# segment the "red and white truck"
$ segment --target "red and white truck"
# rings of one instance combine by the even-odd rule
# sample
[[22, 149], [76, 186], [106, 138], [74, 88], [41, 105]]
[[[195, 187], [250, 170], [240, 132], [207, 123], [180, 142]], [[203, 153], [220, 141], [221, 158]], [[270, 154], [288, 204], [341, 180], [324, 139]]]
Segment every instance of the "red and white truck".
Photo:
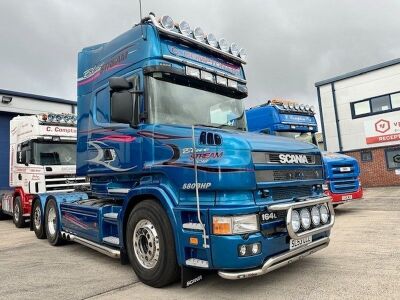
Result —
[[[48, 113], [36, 115], [14, 117], [10, 122], [9, 169], [9, 182], [0, 184], [9, 187], [1, 190], [0, 213], [0, 219], [8, 215], [12, 216], [16, 227], [24, 227], [31, 217], [31, 203], [34, 195], [46, 192], [66, 192], [75, 190], [80, 188], [84, 189], [88, 184], [85, 177], [76, 177], [76, 138], [77, 134], [76, 123], [76, 115], [63, 113]], [[35, 218], [40, 221], [40, 216], [32, 215], [35, 223]]]

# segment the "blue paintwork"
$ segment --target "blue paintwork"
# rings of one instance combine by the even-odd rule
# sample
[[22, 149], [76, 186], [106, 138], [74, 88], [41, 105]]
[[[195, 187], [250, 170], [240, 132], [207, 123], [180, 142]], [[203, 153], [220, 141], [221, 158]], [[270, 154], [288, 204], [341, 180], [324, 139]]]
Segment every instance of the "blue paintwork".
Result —
[[[110, 123], [108, 79], [112, 76], [139, 76], [139, 89], [145, 90], [143, 68], [163, 64], [183, 70], [185, 65], [164, 58], [163, 55], [179, 57], [245, 80], [242, 66], [195, 47], [188, 47], [160, 36], [153, 25], [145, 24], [143, 29], [146, 40], [141, 39], [142, 29], [137, 26], [107, 43], [85, 48], [79, 53], [78, 76], [78, 117], [77, 172], [78, 176], [90, 176], [92, 194], [100, 199], [112, 198], [113, 202], [99, 206], [68, 201], [59, 205], [62, 218], [61, 229], [101, 244], [106, 236], [120, 237], [119, 249], [124, 250], [125, 226], [133, 204], [140, 199], [157, 198], [166, 211], [174, 231], [178, 263], [182, 266], [188, 258], [198, 258], [208, 260], [210, 268], [249, 268], [261, 264], [267, 257], [289, 249], [285, 236], [266, 239], [259, 234], [252, 235], [251, 239], [262, 241], [264, 249], [262, 255], [244, 260], [237, 256], [237, 244], [249, 242], [241, 236], [214, 236], [211, 232], [212, 216], [224, 214], [230, 215], [262, 212], [273, 201], [272, 197], [260, 199], [259, 190], [263, 188], [286, 187], [286, 182], [256, 183], [255, 170], [284, 169], [290, 167], [275, 165], [259, 165], [255, 168], [251, 155], [251, 151], [288, 152], [310, 154], [320, 154], [318, 148], [313, 145], [282, 138], [251, 133], [197, 126], [194, 133], [197, 148], [213, 155], [204, 160], [198, 159], [198, 182], [207, 186], [200, 189], [201, 217], [210, 238], [211, 247], [207, 249], [188, 244], [189, 236], [197, 236], [201, 242], [201, 233], [182, 229], [182, 223], [197, 222], [195, 189], [185, 189], [185, 185], [195, 183], [192, 153], [192, 130], [189, 126], [141, 123], [136, 129], [127, 125]], [[200, 134], [205, 131], [220, 135], [222, 145], [200, 145], [199, 140]], [[299, 182], [294, 180], [289, 185], [310, 187], [315, 184], [323, 184], [322, 180]], [[106, 148], [115, 151], [114, 161], [105, 162], [101, 154]], [[103, 216], [109, 212], [118, 212], [118, 222], [111, 222]], [[144, 97], [140, 97], [140, 108], [144, 109]], [[40, 196], [43, 209], [47, 198]], [[290, 195], [283, 202], [294, 201]], [[312, 167], [322, 171], [322, 165]], [[56, 201], [63, 201], [57, 196]]]
[[[318, 131], [317, 122], [314, 115], [306, 113], [287, 113], [283, 111], [280, 105], [275, 105], [270, 104], [252, 108], [246, 111], [246, 115], [248, 126], [250, 131], [274, 135], [278, 132], [283, 132], [287, 131], [303, 133], [315, 133]], [[329, 181], [329, 189], [332, 193], [339, 194], [350, 193], [359, 190], [360, 184], [358, 177], [360, 172], [359, 166], [357, 160], [349, 156], [341, 154], [335, 153], [322, 152], [324, 167], [324, 173], [325, 179]], [[351, 167], [351, 172], [341, 173], [339, 170], [340, 167]], [[265, 132], [266, 128], [269, 132]]]

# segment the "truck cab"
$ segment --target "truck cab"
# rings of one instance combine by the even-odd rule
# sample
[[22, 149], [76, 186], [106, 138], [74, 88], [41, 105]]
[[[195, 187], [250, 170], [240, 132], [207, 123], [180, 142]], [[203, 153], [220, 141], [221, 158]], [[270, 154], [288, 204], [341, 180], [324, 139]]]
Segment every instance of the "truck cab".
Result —
[[[317, 122], [315, 118], [315, 108], [312, 106], [300, 104], [294, 101], [279, 99], [273, 99], [262, 105], [251, 108], [246, 111], [248, 126], [250, 131], [279, 136], [287, 137], [314, 144], [318, 146], [316, 135], [318, 128]], [[325, 182], [323, 185], [324, 193], [330, 196], [335, 206], [350, 201], [362, 199], [363, 192], [359, 178], [360, 170], [357, 160], [349, 156], [342, 154], [323, 151], [322, 156], [324, 164], [324, 172]]]
[[[40, 203], [48, 241], [52, 245], [59, 245], [65, 240], [75, 241], [125, 263], [130, 262], [137, 275], [144, 283], [154, 287], [162, 287], [180, 278], [184, 287], [201, 280], [203, 270], [215, 270], [225, 279], [238, 279], [262, 275], [324, 248], [329, 245], [329, 237], [335, 218], [330, 198], [322, 193], [323, 169], [320, 151], [314, 145], [280, 137], [248, 133], [243, 102], [247, 95], [247, 83], [244, 71], [246, 52], [234, 43], [230, 44], [210, 33], [206, 35], [200, 27], [191, 27], [187, 21], [176, 23], [168, 16], [157, 17], [151, 14], [137, 25], [109, 42], [85, 48], [78, 55], [78, 118], [77, 175], [90, 177], [91, 193], [39, 194], [33, 202]], [[297, 177], [299, 169], [306, 171], [307, 177]]]
[[13, 216], [13, 221], [17, 227], [23, 227], [31, 216], [31, 203], [35, 194], [47, 192], [63, 192], [74, 191], [77, 186], [88, 186], [85, 177], [76, 177], [76, 114], [60, 114], [48, 113], [38, 115], [14, 117], [10, 122], [10, 133], [9, 158], [9, 189], [2, 191], [0, 211], [4, 214]]

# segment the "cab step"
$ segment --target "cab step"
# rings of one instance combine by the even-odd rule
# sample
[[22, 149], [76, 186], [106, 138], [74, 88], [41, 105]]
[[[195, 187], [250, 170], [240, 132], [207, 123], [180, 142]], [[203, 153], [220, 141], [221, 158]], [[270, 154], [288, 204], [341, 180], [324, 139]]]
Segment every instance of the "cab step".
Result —
[[103, 238], [103, 242], [114, 246], [119, 246], [119, 238], [117, 237], [112, 236], [108, 236]]

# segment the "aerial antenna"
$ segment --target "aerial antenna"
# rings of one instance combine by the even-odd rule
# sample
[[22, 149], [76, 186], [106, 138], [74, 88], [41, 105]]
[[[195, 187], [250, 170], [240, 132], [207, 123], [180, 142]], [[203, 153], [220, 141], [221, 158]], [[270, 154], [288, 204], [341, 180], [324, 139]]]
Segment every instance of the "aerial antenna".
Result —
[[139, 0], [139, 4], [140, 16], [140, 24], [142, 36], [143, 39], [145, 40], [143, 29], [142, 19], [143, 21], [142, 12], [142, 4], [141, 0]]

